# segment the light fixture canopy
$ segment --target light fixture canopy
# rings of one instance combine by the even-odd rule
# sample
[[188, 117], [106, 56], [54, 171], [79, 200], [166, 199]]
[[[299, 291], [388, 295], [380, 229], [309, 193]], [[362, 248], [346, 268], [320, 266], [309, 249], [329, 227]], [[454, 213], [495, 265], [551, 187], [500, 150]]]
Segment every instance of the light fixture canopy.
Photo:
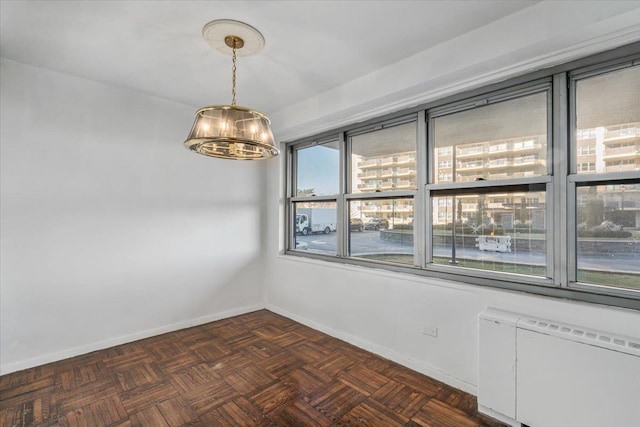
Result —
[[194, 124], [184, 146], [190, 150], [207, 156], [239, 160], [249, 160], [276, 157], [279, 153], [270, 126], [270, 121], [264, 114], [252, 109], [236, 105], [236, 56], [248, 56], [258, 53], [264, 46], [264, 38], [259, 31], [247, 24], [232, 20], [216, 20], [205, 25], [203, 29], [203, 37], [211, 46], [225, 54], [231, 54], [233, 58], [232, 77], [232, 105], [214, 105], [203, 107], [197, 111]]

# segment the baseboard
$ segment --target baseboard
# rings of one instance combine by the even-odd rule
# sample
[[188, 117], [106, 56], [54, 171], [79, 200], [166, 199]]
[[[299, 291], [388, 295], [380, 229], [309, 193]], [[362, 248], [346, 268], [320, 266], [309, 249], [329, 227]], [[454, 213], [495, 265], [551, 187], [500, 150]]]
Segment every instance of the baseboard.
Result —
[[208, 315], [134, 333], [98, 342], [76, 347], [62, 351], [32, 358], [13, 363], [0, 365], [0, 375], [3, 375], [18, 371], [77, 356], [150, 337], [191, 327], [263, 309], [265, 308], [264, 303], [247, 306]]
[[482, 405], [478, 405], [478, 412], [479, 412], [488, 416], [504, 423], [512, 427], [521, 427], [521, 423], [509, 417], [503, 415], [489, 408]]
[[287, 311], [277, 306], [267, 303], [266, 309], [291, 319], [336, 338], [340, 339], [356, 346], [397, 363], [451, 386], [477, 396], [477, 385], [472, 384], [446, 373], [438, 369], [411, 358], [386, 347], [382, 346], [348, 333], [337, 330], [304, 317]]

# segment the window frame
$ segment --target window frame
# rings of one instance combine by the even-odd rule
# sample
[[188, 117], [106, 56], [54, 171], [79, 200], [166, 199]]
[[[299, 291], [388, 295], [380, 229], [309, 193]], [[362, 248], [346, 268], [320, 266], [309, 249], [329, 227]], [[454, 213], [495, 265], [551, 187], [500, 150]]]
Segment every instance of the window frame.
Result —
[[[373, 125], [364, 126], [345, 132], [346, 150], [345, 156], [346, 158], [346, 171], [345, 175], [346, 183], [344, 198], [345, 213], [349, 213], [349, 202], [355, 200], [380, 199], [378, 200], [404, 198], [412, 198], [414, 205], [414, 246], [413, 250], [414, 254], [414, 260], [413, 265], [404, 265], [410, 267], [421, 267], [419, 257], [422, 253], [418, 248], [424, 245], [415, 229], [416, 220], [415, 216], [416, 208], [416, 199], [419, 192], [421, 169], [425, 169], [420, 157], [421, 135], [421, 128], [420, 123], [425, 114], [420, 113], [410, 113], [390, 118]], [[412, 190], [402, 190], [384, 191], [368, 193], [353, 193], [352, 189], [353, 176], [352, 163], [351, 159], [352, 151], [353, 137], [414, 122], [416, 123], [416, 188]], [[345, 249], [344, 253], [344, 257], [349, 259], [366, 261], [362, 257], [350, 256], [349, 227], [348, 222], [343, 239]], [[382, 261], [370, 261], [375, 263], [399, 265], [395, 263], [389, 263]]]
[[[568, 155], [569, 161], [566, 187], [568, 192], [567, 203], [568, 218], [573, 219], [577, 218], [577, 189], [582, 186], [590, 186], [620, 184], [640, 184], [640, 171], [630, 171], [579, 173], [577, 159], [578, 155], [577, 104], [576, 100], [577, 90], [577, 83], [582, 80], [640, 66], [640, 54], [634, 56], [592, 65], [567, 72], [569, 87], [569, 136]], [[637, 299], [640, 292], [612, 286], [584, 283], [577, 280], [578, 240], [576, 227], [569, 227], [567, 234], [569, 243], [568, 248], [568, 255], [569, 261], [567, 272], [567, 288], [582, 291], [593, 292]]]
[[[554, 286], [553, 274], [554, 256], [553, 227], [554, 223], [550, 221], [550, 215], [553, 211], [553, 202], [550, 189], [553, 179], [553, 111], [552, 104], [553, 94], [551, 78], [545, 78], [521, 85], [490, 93], [429, 110], [428, 115], [428, 123], [429, 135], [427, 143], [429, 153], [434, 153], [436, 149], [434, 122], [437, 118], [490, 105], [512, 100], [540, 93], [546, 93], [547, 121], [546, 149], [547, 173], [539, 176], [476, 181], [456, 181], [445, 183], [434, 183], [436, 170], [435, 163], [435, 155], [428, 158], [429, 182], [425, 187], [427, 203], [432, 199], [432, 193], [454, 196], [474, 189], [487, 194], [491, 193], [490, 189], [507, 192], [524, 185], [545, 185], [545, 224], [547, 224], [546, 241], [546, 259], [547, 273], [552, 279], [485, 270], [473, 269], [451, 265], [434, 264], [430, 261], [433, 256], [431, 243], [427, 245], [425, 256], [425, 271], [437, 271], [474, 277], [493, 278], [501, 278], [505, 280], [518, 280], [524, 283], [542, 286]], [[433, 236], [431, 232], [432, 228], [431, 206], [426, 206], [427, 219], [426, 242], [432, 242]], [[455, 179], [455, 169], [453, 173]]]
[[[617, 67], [640, 65], [640, 41], [616, 49], [454, 95], [356, 124], [346, 126], [317, 135], [285, 142], [284, 179], [285, 196], [284, 223], [285, 247], [282, 254], [412, 274], [429, 278], [447, 279], [479, 286], [519, 291], [534, 294], [616, 306], [640, 310], [640, 291], [576, 282], [577, 232], [570, 224], [576, 213], [576, 187], [588, 183], [605, 185], [612, 182], [637, 183], [640, 178], [639, 171], [614, 172], [605, 174], [577, 173], [578, 142], [575, 127], [575, 80], [587, 76], [613, 71]], [[463, 191], [519, 188], [530, 184], [545, 185], [545, 205], [547, 278], [429, 263], [432, 256], [431, 210], [432, 196], [448, 191], [454, 193]], [[432, 120], [441, 115], [515, 98], [540, 91], [547, 92], [547, 175], [480, 181], [433, 183], [437, 170], [432, 153], [435, 148]], [[387, 126], [401, 124], [411, 116], [416, 120], [417, 145], [416, 150], [416, 190], [401, 190], [367, 193], [351, 193], [351, 137]], [[375, 261], [349, 256], [349, 204], [351, 200], [396, 198], [412, 196], [414, 205], [414, 265]], [[340, 153], [340, 193], [332, 196], [295, 197], [292, 192], [295, 188], [295, 150], [330, 140], [338, 142]], [[336, 201], [338, 215], [337, 252], [336, 256], [313, 253], [292, 249], [295, 239], [291, 230], [294, 201]]]

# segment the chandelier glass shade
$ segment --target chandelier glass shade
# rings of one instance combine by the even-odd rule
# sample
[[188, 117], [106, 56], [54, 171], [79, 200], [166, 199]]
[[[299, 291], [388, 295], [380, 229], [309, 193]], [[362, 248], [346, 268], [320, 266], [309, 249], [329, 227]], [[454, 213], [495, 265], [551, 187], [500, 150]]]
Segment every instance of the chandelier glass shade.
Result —
[[210, 45], [226, 54], [231, 53], [233, 58], [232, 79], [232, 105], [213, 105], [200, 108], [196, 113], [196, 117], [190, 133], [183, 145], [191, 151], [208, 156], [228, 159], [245, 160], [263, 159], [274, 157], [279, 154], [270, 125], [270, 121], [264, 114], [252, 109], [236, 105], [236, 64], [237, 50], [247, 46], [243, 56], [255, 54], [264, 47], [264, 38], [256, 29], [239, 21], [225, 20], [219, 20], [208, 23], [203, 30], [203, 36]]
[[188, 138], [184, 143], [185, 147], [200, 154], [214, 157], [245, 160], [269, 158], [279, 155], [279, 151], [275, 144], [269, 119], [261, 113], [248, 108], [232, 105], [215, 105], [201, 108], [196, 113], [196, 118]]

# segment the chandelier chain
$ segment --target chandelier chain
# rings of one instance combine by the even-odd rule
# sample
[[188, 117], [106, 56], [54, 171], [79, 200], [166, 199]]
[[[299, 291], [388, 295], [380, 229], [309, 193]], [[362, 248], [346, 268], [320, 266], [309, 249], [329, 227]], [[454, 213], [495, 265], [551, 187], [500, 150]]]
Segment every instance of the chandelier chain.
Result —
[[237, 60], [236, 55], [236, 48], [235, 43], [234, 41], [233, 49], [232, 64], [233, 62], [232, 71], [232, 106], [236, 106], [236, 68], [237, 70], [236, 63]]

